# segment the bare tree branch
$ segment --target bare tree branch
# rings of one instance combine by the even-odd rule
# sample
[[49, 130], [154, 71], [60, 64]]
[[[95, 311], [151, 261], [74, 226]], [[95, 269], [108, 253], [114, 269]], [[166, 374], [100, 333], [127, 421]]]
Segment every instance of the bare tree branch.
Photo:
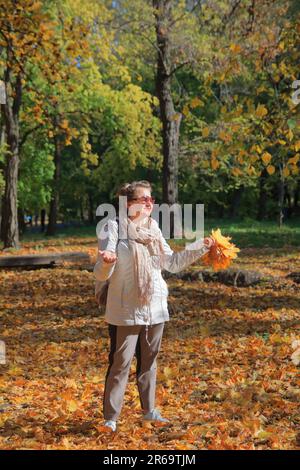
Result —
[[189, 65], [193, 62], [190, 60], [186, 60], [188, 61], [185, 61], [180, 64], [176, 67], [172, 69], [168, 76], [170, 76], [177, 72], [178, 70], [187, 65]]
[[192, 9], [185, 12], [172, 21], [169, 25], [169, 27], [171, 27], [175, 25], [176, 23], [182, 19], [187, 15], [189, 15], [193, 13], [197, 8], [202, 6], [203, 0], [197, 0], [195, 4]]
[[25, 132], [24, 133], [22, 138], [19, 143], [19, 148], [21, 149], [30, 134], [31, 134], [42, 127], [42, 124], [39, 124], [33, 128], [30, 129]]

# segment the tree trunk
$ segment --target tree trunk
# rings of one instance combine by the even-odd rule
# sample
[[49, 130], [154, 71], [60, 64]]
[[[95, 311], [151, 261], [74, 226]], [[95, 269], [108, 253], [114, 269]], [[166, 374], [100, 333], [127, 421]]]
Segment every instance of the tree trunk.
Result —
[[298, 180], [298, 183], [296, 189], [295, 187], [294, 197], [293, 214], [297, 216], [300, 215], [300, 209], [298, 205], [300, 193], [300, 180]]
[[93, 199], [91, 193], [88, 194], [89, 210], [89, 224], [92, 225], [94, 224], [94, 216], [93, 203]]
[[[5, 248], [12, 247], [19, 248], [18, 218], [17, 203], [17, 190], [19, 159], [19, 116], [22, 94], [22, 79], [21, 72], [19, 72], [14, 84], [12, 80], [12, 70], [8, 67], [5, 72], [6, 103], [1, 105], [2, 113], [4, 120], [8, 149], [5, 161], [5, 188], [3, 200], [2, 217], [2, 223], [3, 227], [1, 231]], [[11, 51], [8, 49], [8, 60], [11, 56]], [[11, 88], [13, 91], [14, 97], [11, 96]]]
[[84, 218], [83, 203], [81, 199], [80, 204], [80, 218], [81, 222], [85, 223], [84, 222]]
[[19, 248], [18, 218], [17, 209], [17, 189], [18, 173], [19, 159], [17, 146], [9, 144], [9, 148], [13, 150], [10, 155], [6, 159], [6, 171], [5, 188], [3, 208], [3, 234], [4, 248], [9, 247]]
[[283, 208], [284, 202], [285, 189], [285, 185], [284, 176], [282, 171], [282, 167], [280, 164], [280, 177], [278, 185], [278, 210], [279, 208], [278, 215], [278, 224], [280, 228], [281, 228], [283, 224], [284, 214]]
[[25, 215], [23, 209], [22, 210], [19, 206], [18, 211], [18, 219], [19, 229], [19, 233], [22, 234], [26, 231], [26, 224], [24, 218]]
[[[170, 205], [176, 203], [178, 199], [178, 155], [179, 135], [180, 125], [182, 117], [181, 113], [175, 113], [171, 89], [171, 79], [172, 75], [170, 47], [170, 35], [169, 26], [171, 18], [171, 14], [172, 4], [171, 0], [153, 0], [154, 14], [156, 21], [157, 66], [156, 79], [156, 92], [159, 100], [160, 108], [160, 117], [162, 121], [163, 153], [163, 202]], [[174, 231], [174, 222], [172, 217], [170, 230], [172, 238]]]
[[285, 187], [285, 201], [287, 206], [286, 211], [286, 216], [289, 220], [292, 217], [293, 213], [292, 195], [289, 189], [288, 184], [286, 184]]
[[4, 241], [4, 231], [5, 233], [4, 224], [4, 219], [5, 221], [4, 212], [4, 196], [2, 196], [1, 199], [0, 210], [1, 208], [1, 218], [0, 235], [0, 240]]
[[[0, 238], [3, 242], [4, 238], [4, 219], [5, 221], [4, 214], [4, 195], [2, 195], [1, 198], [0, 206], [0, 210], [1, 214], [0, 215]], [[6, 141], [5, 131], [5, 127], [4, 122], [1, 122], [0, 141], [0, 145], [2, 148]], [[5, 181], [5, 167], [4, 163], [0, 162], [0, 168], [3, 173], [4, 179]], [[3, 112], [1, 108], [1, 113], [3, 116]]]
[[238, 215], [239, 210], [240, 206], [241, 198], [244, 191], [244, 186], [240, 186], [240, 187], [235, 189], [233, 195], [233, 196], [231, 204], [230, 217], [232, 218], [236, 218]]
[[[61, 144], [58, 135], [55, 134], [54, 139], [55, 150], [54, 155], [54, 161], [55, 167], [51, 198], [49, 214], [49, 218], [46, 235], [51, 236], [55, 235], [56, 231], [57, 216], [58, 212], [59, 196], [59, 185], [61, 173]], [[56, 116], [55, 121], [54, 129], [57, 129], [58, 125], [58, 119]]]
[[259, 195], [258, 213], [257, 217], [259, 221], [265, 219], [266, 215], [267, 199], [267, 192], [265, 188], [266, 181], [268, 176], [268, 171], [264, 168], [261, 173], [259, 180], [259, 190], [260, 188]]
[[45, 230], [45, 224], [46, 214], [46, 210], [44, 209], [42, 209], [40, 213], [41, 220], [41, 224], [40, 231], [43, 233]]

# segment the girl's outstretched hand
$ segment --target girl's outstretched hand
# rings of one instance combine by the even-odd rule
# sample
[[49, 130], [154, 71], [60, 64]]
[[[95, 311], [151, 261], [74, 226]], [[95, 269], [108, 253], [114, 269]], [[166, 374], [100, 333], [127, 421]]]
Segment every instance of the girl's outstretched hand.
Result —
[[106, 250], [100, 251], [102, 250], [98, 250], [99, 255], [102, 257], [104, 262], [107, 263], [114, 263], [117, 259], [116, 253], [111, 251]]
[[210, 237], [205, 237], [204, 239], [204, 243], [207, 248], [211, 248], [212, 246], [216, 245], [216, 240], [212, 237], [208, 236]]

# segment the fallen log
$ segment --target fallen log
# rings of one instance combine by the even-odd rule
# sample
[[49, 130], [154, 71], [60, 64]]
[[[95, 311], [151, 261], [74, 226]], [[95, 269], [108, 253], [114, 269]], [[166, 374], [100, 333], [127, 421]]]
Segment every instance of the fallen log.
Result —
[[227, 285], [232, 285], [238, 287], [245, 287], [268, 281], [272, 281], [272, 276], [267, 276], [264, 274], [256, 271], [243, 269], [233, 268], [229, 268], [225, 270], [221, 270], [217, 272], [206, 270], [201, 270], [185, 271], [178, 273], [174, 273], [164, 272], [164, 277], [169, 278], [174, 277], [178, 279], [190, 281], [196, 281], [198, 280], [206, 282], [220, 282]]
[[292, 272], [287, 275], [286, 277], [287, 279], [291, 279], [294, 282], [298, 284], [300, 284], [300, 271], [295, 271], [297, 272]]
[[5, 256], [0, 256], [0, 268], [20, 267], [25, 268], [31, 268], [53, 267], [60, 264], [64, 262], [73, 262], [90, 263], [90, 257], [87, 253], [77, 252], [62, 252], [60, 253], [56, 253], [36, 254], [21, 256], [23, 255]]

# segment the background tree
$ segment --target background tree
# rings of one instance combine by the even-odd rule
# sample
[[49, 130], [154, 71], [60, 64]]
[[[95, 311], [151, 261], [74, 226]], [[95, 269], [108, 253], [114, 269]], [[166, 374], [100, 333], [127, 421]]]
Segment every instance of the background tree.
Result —
[[18, 247], [19, 243], [17, 207], [17, 186], [19, 166], [20, 132], [20, 113], [25, 82], [31, 80], [29, 71], [32, 64], [38, 66], [40, 70], [51, 69], [52, 73], [58, 73], [56, 67], [59, 62], [60, 52], [54, 39], [55, 24], [41, 3], [33, 0], [0, 1], [0, 26], [1, 48], [0, 65], [4, 80], [6, 96], [6, 103], [1, 105], [2, 119], [4, 123], [7, 146], [7, 151], [5, 157], [5, 190], [2, 203], [2, 213], [1, 234], [5, 247]]

